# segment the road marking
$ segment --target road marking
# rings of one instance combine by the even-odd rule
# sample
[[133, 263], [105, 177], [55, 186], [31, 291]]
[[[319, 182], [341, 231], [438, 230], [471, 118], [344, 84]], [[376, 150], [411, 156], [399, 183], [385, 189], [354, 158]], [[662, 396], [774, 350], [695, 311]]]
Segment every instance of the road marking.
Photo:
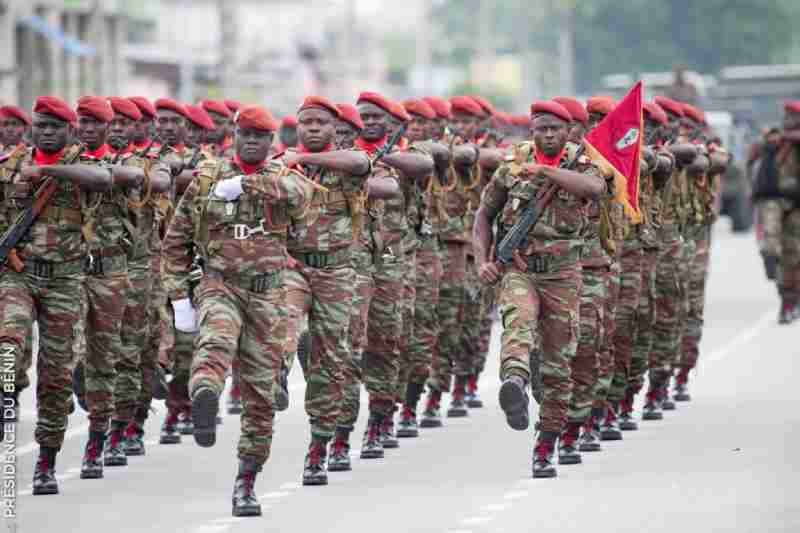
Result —
[[481, 508], [482, 511], [493, 512], [501, 512], [506, 510], [510, 508], [512, 504], [505, 503], [500, 504], [493, 504], [487, 505]]
[[230, 524], [207, 524], [201, 526], [194, 530], [194, 533], [222, 533], [226, 531], [231, 527]]
[[279, 486], [279, 489], [284, 490], [296, 490], [300, 488], [301, 488], [301, 484], [296, 482], [288, 482]]
[[286, 491], [276, 491], [274, 492], [269, 492], [262, 495], [258, 498], [259, 500], [264, 499], [279, 499], [287, 496], [291, 496], [292, 492]]
[[743, 346], [749, 343], [775, 322], [775, 313], [772, 311], [768, 311], [762, 315], [754, 325], [740, 333], [728, 342], [710, 353], [707, 357], [701, 359], [703, 366], [719, 361], [723, 359]]
[[461, 520], [459, 524], [468, 526], [471, 525], [477, 525], [486, 524], [494, 520], [494, 516], [481, 516], [477, 517], [471, 517]]
[[503, 495], [504, 500], [514, 500], [524, 498], [528, 496], [529, 492], [527, 491], [510, 491]]

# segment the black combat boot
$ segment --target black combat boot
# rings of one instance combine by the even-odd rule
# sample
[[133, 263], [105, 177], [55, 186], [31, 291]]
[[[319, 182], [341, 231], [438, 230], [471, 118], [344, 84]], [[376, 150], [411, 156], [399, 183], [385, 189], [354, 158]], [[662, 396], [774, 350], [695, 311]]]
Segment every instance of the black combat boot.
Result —
[[620, 405], [619, 425], [621, 431], [634, 431], [638, 430], [638, 425], [635, 420], [633, 413], [634, 409], [634, 393], [632, 389], [627, 389], [625, 396]]
[[622, 440], [623, 436], [621, 431], [616, 413], [619, 408], [617, 402], [610, 402], [606, 409], [606, 415], [600, 426], [600, 438], [604, 441], [613, 441]]
[[527, 384], [523, 378], [513, 375], [502, 383], [499, 393], [499, 399], [500, 405], [506, 416], [507, 422], [511, 428], [520, 431], [526, 430], [529, 426], [529, 399], [527, 391]]
[[433, 428], [442, 427], [441, 409], [440, 406], [442, 392], [440, 390], [430, 389], [425, 409], [419, 424], [421, 428]]
[[303, 478], [303, 485], [311, 486], [316, 485], [327, 485], [328, 483], [326, 460], [327, 460], [327, 449], [328, 441], [324, 439], [313, 438], [305, 459]]
[[381, 426], [383, 422], [383, 415], [371, 414], [364, 435], [360, 457], [363, 459], [375, 459], [384, 457], [384, 449], [380, 438]]
[[125, 451], [125, 439], [124, 432], [125, 424], [112, 422], [112, 428], [108, 435], [108, 446], [105, 446], [104, 455], [104, 466], [126, 466], [128, 463]]
[[131, 422], [127, 427], [125, 431], [125, 454], [128, 456], [145, 456], [144, 431], [143, 426], [135, 422]]
[[447, 417], [452, 418], [467, 417], [469, 413], [465, 400], [466, 392], [466, 376], [457, 376], [455, 380], [455, 384], [451, 399], [449, 408], [447, 412]]
[[646, 395], [644, 408], [643, 409], [642, 420], [663, 420], [663, 414], [658, 396], [658, 388], [651, 386]]
[[254, 485], [257, 474], [261, 469], [256, 464], [255, 458], [245, 456], [239, 460], [239, 469], [235, 481], [232, 499], [232, 516], [237, 517], [261, 516], [262, 510], [254, 491]]
[[583, 426], [578, 447], [580, 452], [597, 452], [602, 451], [600, 440], [600, 434], [599, 421], [605, 417], [605, 408], [592, 408], [592, 414]]
[[688, 385], [689, 377], [689, 369], [681, 369], [676, 378], [673, 397], [676, 402], [686, 402], [691, 401], [691, 396], [689, 393]]
[[661, 404], [661, 408], [665, 411], [670, 410], [676, 410], [676, 405], [674, 401], [671, 397], [669, 393], [669, 388], [671, 377], [668, 377], [664, 383], [659, 387], [658, 392], [658, 398]]
[[105, 432], [90, 431], [89, 438], [85, 448], [80, 476], [81, 479], [96, 479], [103, 478], [103, 463], [102, 459], [105, 437]]
[[289, 373], [287, 369], [282, 366], [281, 369], [279, 378], [278, 387], [275, 392], [275, 410], [280, 412], [288, 409], [289, 405], [289, 396], [288, 377]]
[[466, 402], [469, 408], [483, 408], [483, 403], [478, 393], [478, 376], [473, 374], [468, 377], [466, 393]]
[[409, 383], [406, 390], [406, 399], [401, 414], [400, 420], [398, 424], [397, 438], [414, 438], [418, 437], [418, 425], [416, 415], [416, 409], [423, 389], [423, 385], [415, 383]]
[[173, 410], [168, 410], [167, 415], [162, 426], [159, 440], [160, 444], [179, 444], [181, 441], [181, 435], [177, 429], [178, 419], [178, 413]]
[[50, 495], [59, 493], [58, 484], [55, 474], [56, 458], [58, 451], [56, 448], [41, 447], [40, 449], [33, 476], [33, 487], [32, 491], [33, 495]]
[[582, 463], [582, 459], [577, 447], [577, 443], [580, 433], [581, 427], [581, 423], [577, 422], [568, 422], [559, 439], [559, 464], [567, 465], [574, 464], [578, 464]]
[[399, 442], [395, 433], [394, 414], [393, 413], [384, 417], [381, 423], [380, 430], [380, 440], [384, 449], [392, 449], [399, 448]]
[[350, 449], [350, 445], [349, 441], [351, 430], [340, 428], [337, 430], [335, 438], [331, 447], [330, 456], [328, 464], [328, 471], [351, 471]]
[[538, 438], [533, 451], [533, 464], [532, 466], [533, 478], [552, 478], [557, 476], [557, 472], [554, 463], [555, 443], [559, 433], [553, 432], [541, 432]]
[[215, 444], [216, 436], [216, 419], [219, 408], [219, 399], [217, 393], [209, 387], [205, 386], [200, 386], [192, 393], [192, 409], [193, 431], [195, 442], [202, 447], [211, 447]]

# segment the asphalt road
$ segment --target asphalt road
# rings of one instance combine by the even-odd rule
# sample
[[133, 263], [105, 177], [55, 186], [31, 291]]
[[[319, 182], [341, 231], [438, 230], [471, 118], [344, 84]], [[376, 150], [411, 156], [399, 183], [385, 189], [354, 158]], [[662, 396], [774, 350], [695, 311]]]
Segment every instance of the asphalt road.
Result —
[[[715, 236], [700, 367], [690, 383], [694, 401], [666, 414], [663, 421], [641, 423], [639, 431], [625, 433], [624, 441], [605, 443], [602, 453], [584, 454], [584, 464], [559, 467], [557, 480], [531, 480], [530, 461], [533, 434], [509, 430], [497, 403], [497, 334], [481, 385], [485, 408], [471, 411], [468, 419], [447, 420], [445, 428], [424, 431], [418, 439], [402, 440], [400, 450], [387, 450], [385, 460], [354, 460], [352, 473], [330, 473], [330, 486], [305, 488], [299, 483], [309, 430], [302, 403], [303, 385], [299, 369], [291, 376], [292, 405], [277, 417], [272, 456], [255, 485], [265, 511], [261, 518], [232, 518], [230, 498], [236, 466], [235, 447], [239, 429], [237, 418], [226, 415], [214, 448], [200, 449], [189, 436], [179, 445], [157, 445], [158, 429], [166, 410], [161, 402], [147, 424], [147, 456], [129, 459], [128, 468], [106, 468], [104, 480], [80, 480], [78, 474], [87, 431], [85, 414], [73, 414], [58, 468], [61, 495], [31, 497], [30, 483], [36, 452], [32, 439], [34, 416], [31, 390], [24, 393], [18, 452], [19, 487], [17, 527], [20, 532], [141, 533], [315, 532], [346, 533], [430, 532], [437, 533], [559, 531], [593, 532], [800, 532], [800, 455], [791, 451], [800, 438], [799, 383], [800, 325], [778, 326], [776, 291], [765, 282], [752, 235], [732, 236], [723, 222]], [[366, 419], [362, 410], [356, 446]]]

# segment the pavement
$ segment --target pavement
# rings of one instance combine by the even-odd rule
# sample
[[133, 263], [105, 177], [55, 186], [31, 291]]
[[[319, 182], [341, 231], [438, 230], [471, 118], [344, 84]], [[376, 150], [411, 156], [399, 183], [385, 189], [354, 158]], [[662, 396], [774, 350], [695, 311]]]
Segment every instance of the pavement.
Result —
[[[255, 486], [264, 510], [261, 518], [232, 518], [230, 497], [235, 474], [239, 417], [225, 415], [214, 448], [199, 448], [190, 436], [178, 445], [157, 445], [158, 430], [166, 411], [161, 401], [147, 423], [147, 456], [129, 458], [129, 467], [105, 469], [104, 480], [79, 480], [80, 461], [87, 434], [86, 413], [73, 414], [57, 468], [61, 495], [32, 497], [30, 483], [37, 449], [32, 439], [35, 416], [32, 390], [24, 391], [17, 447], [19, 489], [16, 521], [4, 519], [8, 531], [30, 532], [131, 533], [362, 532], [500, 533], [545, 532], [800, 532], [800, 454], [793, 453], [792, 443], [800, 441], [800, 416], [796, 388], [800, 378], [800, 325], [778, 326], [776, 290], [765, 281], [753, 235], [732, 235], [725, 222], [715, 231], [700, 365], [691, 380], [692, 401], [665, 415], [664, 421], [640, 422], [640, 431], [624, 433], [624, 441], [604, 443], [601, 453], [585, 454], [583, 465], [559, 466], [557, 479], [532, 480], [530, 474], [533, 433], [509, 430], [498, 404], [498, 329], [494, 333], [488, 366], [480, 385], [485, 408], [472, 410], [468, 419], [446, 419], [444, 428], [423, 430], [419, 439], [403, 439], [398, 450], [387, 450], [385, 460], [353, 460], [353, 472], [330, 474], [328, 487], [301, 487], [301, 471], [309, 434], [302, 402], [304, 385], [299, 369], [290, 378], [292, 401], [288, 411], [278, 414], [271, 457]], [[358, 449], [366, 418], [363, 408], [353, 444]]]

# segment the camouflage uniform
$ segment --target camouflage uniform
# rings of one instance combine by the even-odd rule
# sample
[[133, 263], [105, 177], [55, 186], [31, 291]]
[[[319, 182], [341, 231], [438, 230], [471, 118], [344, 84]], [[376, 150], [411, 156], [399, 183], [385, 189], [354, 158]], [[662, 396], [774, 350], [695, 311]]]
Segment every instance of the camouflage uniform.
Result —
[[788, 198], [783, 202], [782, 223], [780, 230], [780, 246], [781, 252], [778, 269], [777, 284], [785, 303], [791, 306], [800, 305], [800, 210], [796, 201], [800, 193], [800, 183], [797, 178], [800, 174], [800, 150], [796, 144], [786, 143], [779, 148], [776, 157], [776, 164], [778, 172], [778, 190]]
[[234, 358], [240, 361], [243, 410], [241, 419], [242, 429], [238, 447], [239, 458], [252, 457], [260, 468], [269, 457], [273, 428], [273, 388], [279, 374], [286, 335], [286, 320], [284, 275], [287, 262], [286, 242], [289, 225], [302, 225], [313, 190], [306, 180], [288, 172], [279, 162], [273, 161], [242, 180], [243, 195], [230, 203], [210, 193], [214, 181], [244, 174], [235, 162], [208, 160], [199, 167], [198, 174], [181, 199], [164, 240], [163, 253], [164, 285], [172, 302], [185, 298], [190, 294], [190, 274], [193, 258], [185, 252], [191, 244], [203, 259], [204, 276], [192, 294], [199, 312], [199, 332], [196, 339], [196, 353], [192, 362], [190, 388], [193, 392], [208, 386], [218, 395], [223, 391], [226, 374]]
[[[520, 270], [515, 263], [508, 266], [501, 279], [498, 294], [498, 304], [503, 325], [501, 360], [501, 379], [509, 379], [513, 374], [530, 381], [529, 355], [537, 337], [541, 339], [542, 363], [541, 368], [544, 390], [537, 429], [552, 435], [558, 434], [566, 420], [572, 393], [571, 363], [578, 345], [581, 278], [580, 257], [586, 225], [582, 200], [559, 189], [531, 232], [527, 246], [519, 253], [528, 266], [527, 271]], [[520, 177], [519, 164], [533, 161], [533, 148], [529, 142], [514, 147], [515, 154], [528, 154], [513, 163], [507, 162], [499, 168], [483, 193], [482, 204], [490, 217], [497, 212], [501, 233], [511, 228], [516, 221], [523, 207], [533, 200], [546, 181], [539, 176]], [[575, 170], [601, 179], [598, 171], [585, 156], [581, 156]], [[565, 154], [559, 166], [569, 164], [569, 156]], [[575, 145], [568, 145], [567, 153], [574, 154]]]
[[[6, 365], [10, 356], [19, 369], [27, 349], [26, 342], [37, 309], [40, 325], [40, 352], [37, 362], [37, 419], [34, 438], [41, 447], [61, 450], [71, 401], [71, 374], [74, 363], [73, 344], [74, 326], [80, 319], [79, 309], [74, 304], [80, 300], [83, 282], [83, 251], [81, 229], [82, 219], [77, 186], [64, 180], [46, 208], [32, 227], [27, 238], [18, 248], [20, 257], [25, 262], [25, 272], [19, 273], [9, 268], [0, 269], [0, 355]], [[14, 219], [32, 199], [38, 185], [17, 174], [14, 178], [12, 201], [4, 205], [9, 220]], [[62, 164], [72, 160], [77, 149], [73, 148], [65, 151], [56, 164]], [[33, 150], [27, 150], [24, 155], [23, 165], [34, 165]]]

